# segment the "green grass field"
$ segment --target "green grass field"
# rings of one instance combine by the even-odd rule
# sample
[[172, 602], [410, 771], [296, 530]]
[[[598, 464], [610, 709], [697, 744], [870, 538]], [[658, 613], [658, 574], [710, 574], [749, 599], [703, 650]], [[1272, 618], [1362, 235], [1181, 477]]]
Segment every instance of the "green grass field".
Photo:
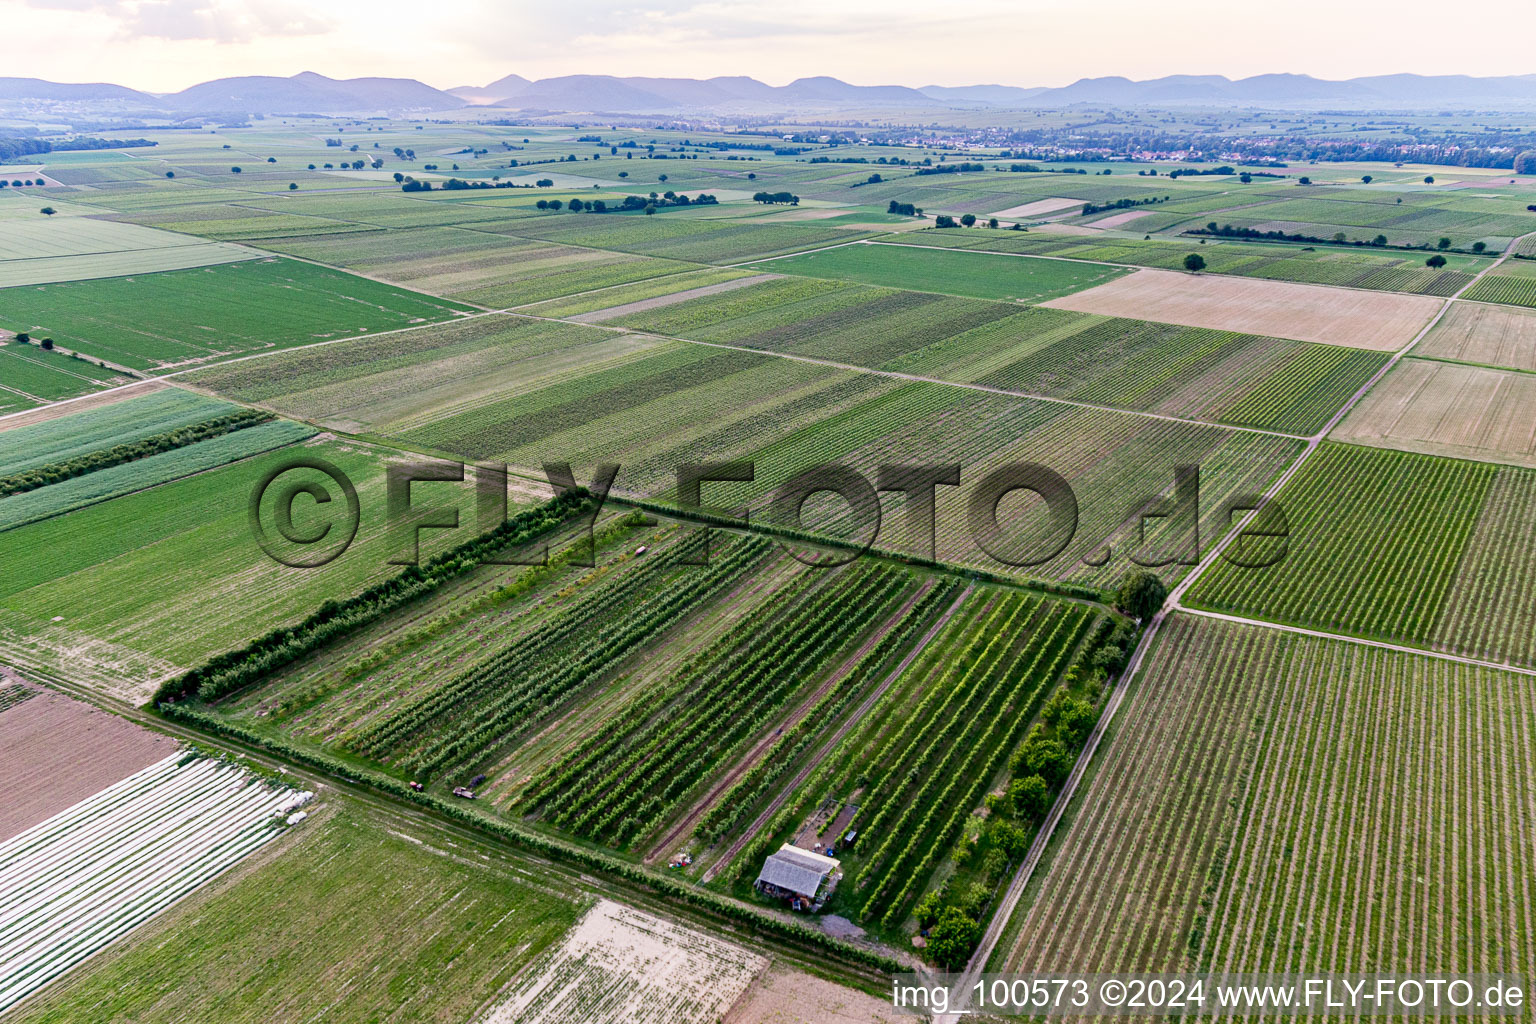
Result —
[[450, 319], [470, 309], [458, 302], [421, 295], [359, 277], [291, 260], [269, 259], [139, 276], [0, 289], [0, 327], [53, 338], [58, 347], [133, 369], [159, 371], [235, 355], [277, 349]]
[[134, 378], [83, 358], [75, 358], [61, 352], [44, 350], [36, 345], [11, 342], [0, 347], [0, 396], [8, 395], [43, 403], [75, 397], [120, 384], [128, 383]]
[[[375, 450], [330, 441], [280, 449], [237, 463], [83, 507], [65, 516], [0, 532], [0, 556], [8, 570], [0, 584], [0, 648], [10, 664], [39, 666], [132, 699], [143, 700], [159, 679], [310, 613], [324, 599], [351, 595], [371, 582], [401, 571], [387, 562], [394, 549], [384, 531], [384, 460]], [[341, 557], [318, 569], [289, 568], [274, 561], [256, 544], [248, 514], [249, 496], [265, 472], [300, 454], [324, 458], [350, 477], [359, 492], [361, 518], [355, 542]], [[326, 486], [337, 501], [323, 508], [305, 499], [295, 503], [295, 521], [300, 530], [342, 520], [325, 516], [341, 507], [335, 484], [312, 470], [291, 470], [280, 482], [312, 481]], [[456, 541], [457, 531], [425, 531], [421, 545], [425, 557]], [[451, 504], [457, 492], [444, 484], [437, 496]], [[77, 478], [81, 484], [112, 470]], [[11, 498], [46, 494], [52, 487]], [[142, 461], [117, 468], [132, 472]]]
[[756, 269], [908, 289], [990, 299], [1038, 302], [1079, 291], [1124, 275], [1125, 269], [1069, 261], [1007, 258], [947, 250], [935, 251], [881, 244], [877, 245], [851, 245], [780, 259], [758, 265]]

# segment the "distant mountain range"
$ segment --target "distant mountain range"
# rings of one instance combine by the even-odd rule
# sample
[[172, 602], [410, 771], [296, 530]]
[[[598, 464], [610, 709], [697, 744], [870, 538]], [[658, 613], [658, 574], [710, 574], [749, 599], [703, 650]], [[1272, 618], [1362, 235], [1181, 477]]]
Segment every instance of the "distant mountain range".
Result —
[[242, 112], [249, 114], [397, 114], [487, 106], [525, 111], [665, 115], [718, 114], [733, 115], [854, 111], [880, 107], [921, 110], [1021, 108], [1081, 104], [1118, 107], [1161, 106], [1341, 107], [1357, 109], [1468, 107], [1536, 108], [1536, 75], [1498, 77], [1393, 75], [1332, 81], [1294, 74], [1267, 74], [1236, 80], [1220, 76], [1177, 75], [1139, 82], [1121, 77], [1086, 78], [1060, 88], [983, 85], [956, 87], [856, 86], [828, 76], [801, 78], [778, 88], [745, 76], [702, 79], [572, 75], [533, 81], [513, 73], [487, 85], [439, 90], [412, 79], [384, 78], [333, 79], [309, 71], [288, 78], [257, 76], [217, 79], [171, 94], [150, 94], [112, 84], [62, 84], [27, 78], [0, 78], [0, 103], [11, 109], [29, 104], [95, 106], [146, 113]]

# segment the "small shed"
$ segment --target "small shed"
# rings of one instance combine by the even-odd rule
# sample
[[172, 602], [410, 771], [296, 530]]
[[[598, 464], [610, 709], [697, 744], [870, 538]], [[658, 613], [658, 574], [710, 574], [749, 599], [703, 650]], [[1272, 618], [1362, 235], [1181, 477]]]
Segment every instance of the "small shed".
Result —
[[818, 911], [841, 877], [840, 860], [814, 853], [785, 843], [778, 851], [767, 858], [755, 884], [757, 889], [770, 897], [789, 900], [798, 909], [805, 908]]

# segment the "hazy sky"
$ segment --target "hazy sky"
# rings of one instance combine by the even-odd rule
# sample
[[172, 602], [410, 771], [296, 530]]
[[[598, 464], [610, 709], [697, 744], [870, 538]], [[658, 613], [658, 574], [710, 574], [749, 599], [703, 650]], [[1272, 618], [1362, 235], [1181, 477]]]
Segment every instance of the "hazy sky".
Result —
[[1139, 79], [1174, 73], [1243, 75], [1287, 71], [1333, 78], [1396, 72], [1494, 74], [1536, 73], [1536, 5], [1529, 0], [1476, 0], [1466, 9], [1426, 0], [1291, 0], [1255, 4], [1190, 0], [923, 0], [635, 0], [631, 2], [478, 0], [0, 0], [0, 74], [66, 81], [110, 81], [150, 91], [173, 91], [210, 78], [248, 74], [290, 75], [307, 69], [336, 77], [367, 75], [417, 78], [440, 88], [483, 84], [512, 72], [531, 78], [580, 73], [693, 77], [746, 73], [775, 85], [806, 75], [829, 74], [859, 84], [959, 84], [1064, 85], [1081, 77], [1117, 74]]

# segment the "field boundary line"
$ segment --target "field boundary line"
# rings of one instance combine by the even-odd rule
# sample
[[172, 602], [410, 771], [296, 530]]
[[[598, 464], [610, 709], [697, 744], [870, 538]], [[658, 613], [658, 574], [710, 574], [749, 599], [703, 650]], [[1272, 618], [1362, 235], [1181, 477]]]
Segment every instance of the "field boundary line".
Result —
[[1536, 677], [1536, 668], [1497, 662], [1449, 652], [1357, 636], [1336, 633], [1283, 623], [1241, 616], [1182, 605], [1176, 610], [1184, 614], [1303, 635], [1320, 639], [1344, 642], [1464, 664], [1470, 666]]

